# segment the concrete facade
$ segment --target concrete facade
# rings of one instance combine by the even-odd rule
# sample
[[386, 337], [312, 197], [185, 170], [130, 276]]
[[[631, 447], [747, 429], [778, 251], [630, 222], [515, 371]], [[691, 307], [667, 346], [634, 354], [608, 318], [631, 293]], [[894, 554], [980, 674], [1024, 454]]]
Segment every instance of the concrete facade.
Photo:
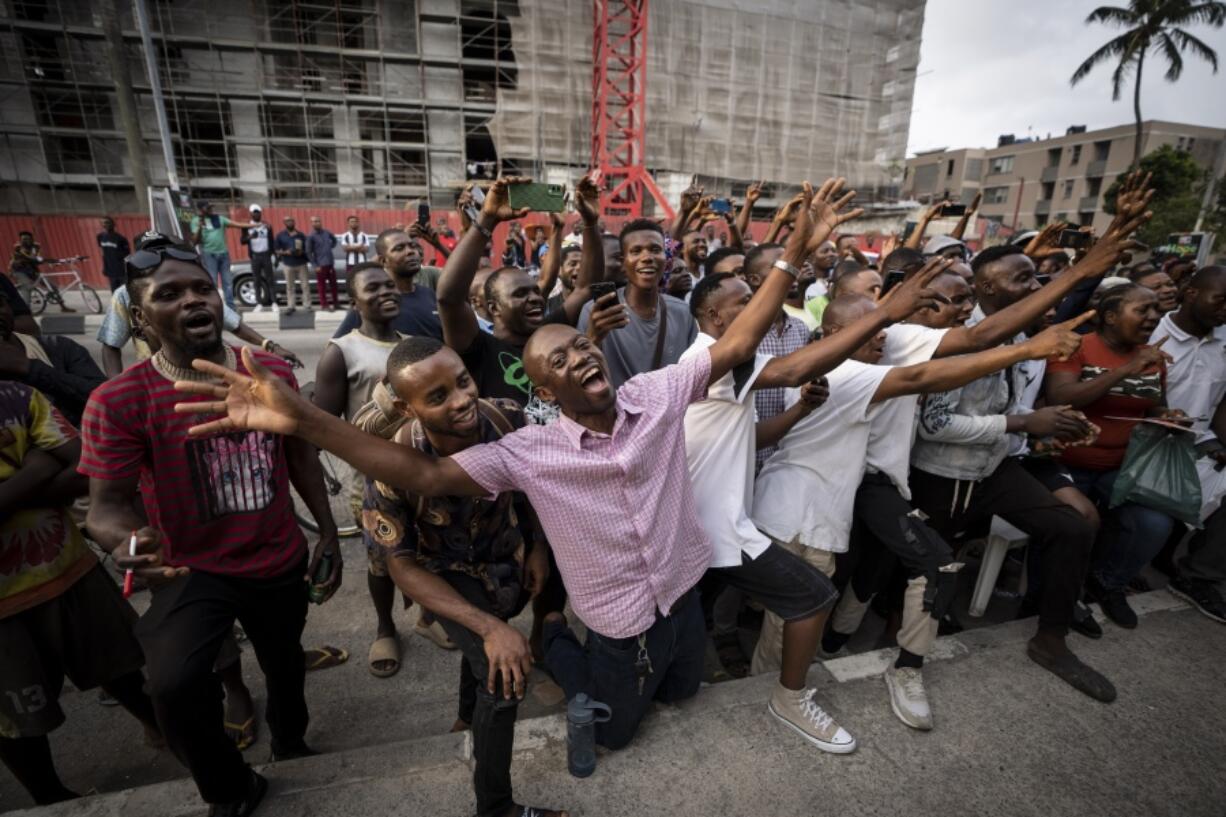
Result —
[[[902, 193], [926, 202], [947, 195], [968, 204], [978, 191], [984, 193], [979, 215], [1012, 228], [1033, 229], [1055, 220], [1105, 229], [1111, 218], [1102, 207], [1102, 195], [1118, 175], [1127, 171], [1132, 161], [1135, 126], [1131, 124], [1092, 131], [1071, 129], [1064, 136], [1030, 141], [1016, 141], [991, 148], [944, 149], [921, 153], [907, 160]], [[1226, 130], [1160, 121], [1145, 121], [1142, 130], [1142, 156], [1168, 144], [1191, 155], [1206, 170], [1213, 168], [1226, 141]]]
[[[551, 181], [568, 180], [589, 165], [593, 3], [565, 0], [286, 0], [275, 4], [242, 0], [178, 0], [147, 4], [180, 182], [217, 203], [274, 202], [396, 208], [425, 197], [437, 208], [450, 206], [456, 189], [467, 180], [511, 172]], [[864, 196], [895, 194], [905, 150], [925, 0], [769, 0], [677, 0], [652, 3], [648, 33], [648, 165], [663, 186], [683, 185], [696, 173], [711, 192], [738, 195], [755, 179], [773, 183], [759, 205], [766, 211], [800, 179], [845, 174]], [[86, 0], [13, 0], [0, 5], [0, 151], [0, 212], [133, 212], [144, 208], [136, 199], [103, 26], [109, 3]], [[117, 2], [123, 41], [122, 58], [137, 98], [144, 163], [152, 186], [168, 183], [143, 54], [129, 3]]]

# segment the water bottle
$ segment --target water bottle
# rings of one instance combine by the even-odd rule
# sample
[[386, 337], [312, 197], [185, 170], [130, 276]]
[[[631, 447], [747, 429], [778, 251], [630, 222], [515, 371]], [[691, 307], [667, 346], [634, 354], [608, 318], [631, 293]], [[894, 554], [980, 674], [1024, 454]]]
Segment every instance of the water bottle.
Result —
[[585, 693], [579, 693], [569, 702], [567, 710], [568, 766], [569, 773], [578, 778], [588, 777], [594, 772], [596, 764], [595, 741], [595, 724], [609, 721], [612, 711], [607, 704], [591, 700]]

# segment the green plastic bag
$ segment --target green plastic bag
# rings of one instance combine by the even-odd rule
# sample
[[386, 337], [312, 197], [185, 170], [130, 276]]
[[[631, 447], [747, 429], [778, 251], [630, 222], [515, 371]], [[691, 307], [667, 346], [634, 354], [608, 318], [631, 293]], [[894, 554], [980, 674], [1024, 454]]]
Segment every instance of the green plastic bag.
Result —
[[1195, 461], [1194, 435], [1190, 433], [1169, 431], [1157, 426], [1140, 423], [1132, 432], [1124, 459], [1115, 480], [1109, 504], [1113, 508], [1127, 502], [1133, 502], [1165, 513], [1194, 527], [1200, 527], [1201, 487]]

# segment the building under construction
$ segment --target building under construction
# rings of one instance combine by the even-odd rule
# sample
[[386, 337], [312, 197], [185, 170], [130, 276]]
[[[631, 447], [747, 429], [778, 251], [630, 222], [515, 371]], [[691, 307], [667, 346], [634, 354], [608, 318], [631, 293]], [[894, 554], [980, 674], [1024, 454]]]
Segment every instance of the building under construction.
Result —
[[[511, 172], [564, 182], [588, 166], [592, 152], [593, 12], [604, 0], [142, 0], [145, 5], [179, 183], [196, 195], [220, 202], [310, 203], [379, 208], [425, 198], [437, 207], [448, 206], [465, 180]], [[709, 191], [740, 195], [752, 179], [768, 181], [767, 205], [798, 180], [844, 174], [865, 193], [892, 194], [901, 181], [925, 0], [651, 0], [647, 32], [645, 166], [672, 200], [696, 173]], [[0, 211], [18, 213], [135, 212], [144, 208], [135, 190], [133, 162], [140, 161], [150, 185], [165, 186], [168, 178], [141, 36], [130, 0], [0, 0]], [[125, 87], [135, 115], [121, 116]]]

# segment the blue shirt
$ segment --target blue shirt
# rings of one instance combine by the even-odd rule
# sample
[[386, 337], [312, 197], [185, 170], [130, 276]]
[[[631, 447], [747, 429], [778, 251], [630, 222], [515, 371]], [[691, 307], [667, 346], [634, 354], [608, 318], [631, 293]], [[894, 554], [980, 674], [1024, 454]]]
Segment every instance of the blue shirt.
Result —
[[[391, 325], [394, 330], [402, 334], [432, 337], [441, 341], [443, 336], [435, 292], [418, 284], [411, 293], [401, 293], [400, 313]], [[358, 328], [361, 324], [361, 319], [356, 310], [350, 309], [332, 337], [339, 338]]]
[[302, 266], [308, 262], [306, 246], [306, 238], [302, 232], [295, 230], [292, 234], [287, 230], [282, 230], [275, 238], [274, 248], [278, 251], [287, 251], [287, 255], [278, 255], [279, 260], [287, 266]]
[[332, 249], [337, 243], [336, 237], [324, 228], [318, 231], [313, 231], [307, 235], [306, 244], [307, 254], [309, 261], [317, 266], [334, 266], [334, 261]]

